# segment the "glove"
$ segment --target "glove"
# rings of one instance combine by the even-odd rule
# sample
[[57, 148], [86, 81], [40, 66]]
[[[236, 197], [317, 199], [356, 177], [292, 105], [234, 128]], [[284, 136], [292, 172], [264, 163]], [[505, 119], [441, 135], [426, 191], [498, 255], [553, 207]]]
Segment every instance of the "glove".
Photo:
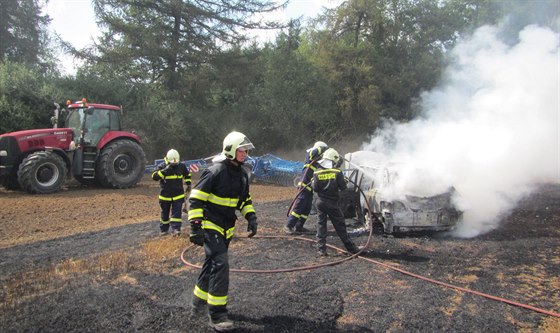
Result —
[[202, 228], [202, 221], [200, 220], [192, 220], [190, 221], [191, 227], [191, 231], [189, 236], [189, 240], [194, 244], [199, 246], [203, 246], [204, 242], [204, 232]]
[[251, 218], [247, 220], [248, 224], [247, 229], [248, 234], [247, 237], [250, 238], [256, 235], [258, 226], [257, 219], [256, 217], [251, 217]]

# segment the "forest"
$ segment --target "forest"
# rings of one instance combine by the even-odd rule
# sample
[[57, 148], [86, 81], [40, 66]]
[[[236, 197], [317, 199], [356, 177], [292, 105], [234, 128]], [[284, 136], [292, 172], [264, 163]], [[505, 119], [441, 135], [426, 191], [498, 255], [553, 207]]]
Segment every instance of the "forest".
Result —
[[[85, 98], [92, 102], [123, 105], [126, 129], [133, 129], [141, 136], [148, 160], [159, 158], [168, 148], [178, 148], [184, 160], [205, 157], [217, 152], [225, 135], [234, 129], [245, 133], [257, 147], [256, 155], [278, 151], [303, 150], [317, 140], [333, 143], [366, 139], [387, 121], [406, 122], [423, 116], [419, 101], [423, 93], [435, 87], [442, 78], [443, 71], [453, 58], [452, 47], [483, 25], [499, 25], [503, 39], [515, 44], [521, 29], [532, 23], [559, 32], [559, 4], [553, 0], [345, 0], [338, 7], [324, 10], [311, 20], [293, 19], [287, 23], [259, 21], [259, 14], [273, 11], [285, 5], [282, 1], [256, 0], [239, 1], [171, 0], [149, 1], [115, 0], [92, 0], [101, 36], [91, 45], [79, 50], [48, 30], [51, 19], [43, 12], [44, 0], [4, 0], [0, 9], [0, 134], [23, 129], [49, 127], [54, 103]], [[75, 73], [62, 74], [55, 50], [59, 50], [83, 61]], [[260, 43], [247, 37], [247, 30], [272, 29], [278, 33], [272, 42]]]

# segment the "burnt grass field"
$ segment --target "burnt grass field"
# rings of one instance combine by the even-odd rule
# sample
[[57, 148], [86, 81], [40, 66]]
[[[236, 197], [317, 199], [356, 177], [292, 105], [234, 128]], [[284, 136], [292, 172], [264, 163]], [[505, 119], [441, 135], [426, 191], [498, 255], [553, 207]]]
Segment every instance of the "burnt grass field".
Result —
[[[236, 332], [560, 332], [560, 294], [560, 184], [544, 184], [530, 196], [522, 200], [494, 231], [471, 239], [460, 239], [441, 234], [412, 235], [399, 237], [372, 236], [368, 253], [335, 265], [289, 272], [231, 272], [229, 312], [236, 325]], [[157, 183], [145, 178], [137, 187], [125, 190], [87, 188], [71, 183], [60, 192], [50, 195], [32, 195], [0, 189], [0, 263], [2, 288], [0, 294], [0, 332], [212, 332], [205, 318], [189, 318], [189, 305], [198, 270], [187, 266], [184, 261], [198, 265], [203, 258], [201, 248], [189, 247], [186, 224], [182, 237], [159, 237], [158, 225]], [[259, 218], [259, 237], [244, 239], [246, 221], [239, 221], [236, 237], [230, 247], [230, 268], [246, 270], [281, 270], [329, 263], [349, 257], [330, 247], [328, 257], [318, 257], [312, 242], [286, 237], [273, 238], [264, 236], [284, 236], [281, 230], [295, 189], [253, 184], [252, 193]], [[335, 246], [341, 245], [330, 225], [328, 244]], [[407, 272], [448, 284], [444, 286], [407, 274]], [[358, 244], [365, 244], [368, 238], [364, 235], [355, 239]], [[315, 228], [315, 214], [305, 226]]]

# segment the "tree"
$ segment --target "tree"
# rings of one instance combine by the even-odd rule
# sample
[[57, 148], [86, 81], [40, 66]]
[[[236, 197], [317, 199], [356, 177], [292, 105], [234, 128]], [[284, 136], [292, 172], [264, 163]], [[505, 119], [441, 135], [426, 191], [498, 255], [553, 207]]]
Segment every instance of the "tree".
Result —
[[9, 61], [0, 62], [0, 133], [3, 133], [32, 128], [44, 128], [50, 126], [50, 122], [51, 112], [54, 108], [52, 95], [55, 90], [39, 72], [36, 67], [32, 67], [24, 64]]
[[0, 61], [10, 61], [29, 64], [30, 65], [41, 65], [44, 67], [49, 67], [52, 61], [49, 46], [49, 36], [47, 32], [47, 27], [51, 20], [48, 16], [41, 14], [41, 0], [3, 0], [0, 9]]
[[326, 12], [317, 19], [315, 26], [311, 26], [307, 35], [308, 45], [306, 49], [312, 59], [328, 73], [330, 84], [333, 88], [339, 114], [348, 130], [359, 131], [369, 131], [377, 126], [381, 118], [391, 118], [401, 120], [408, 120], [416, 116], [413, 102], [423, 90], [428, 90], [437, 83], [445, 60], [444, 55], [446, 51], [454, 42], [460, 31], [472, 21], [466, 14], [472, 14], [461, 1], [417, 0], [348, 0], [337, 8]]
[[75, 53], [80, 56], [86, 56], [97, 61], [109, 63], [114, 70], [125, 72], [132, 79], [151, 82], [160, 81], [170, 90], [178, 90], [183, 76], [187, 75], [209, 61], [221, 48], [243, 42], [247, 38], [241, 33], [243, 29], [261, 29], [278, 28], [278, 24], [258, 21], [258, 14], [275, 10], [286, 4], [276, 5], [274, 1], [262, 0], [231, 1], [223, 0], [212, 1], [204, 0], [163, 0], [159, 1], [143, 0], [93, 0], [95, 10], [98, 20], [106, 29], [94, 51]]
[[262, 116], [267, 121], [262, 124], [267, 127], [267, 133], [277, 133], [274, 147], [292, 148], [307, 146], [320, 139], [324, 141], [331, 141], [338, 127], [338, 119], [335, 113], [333, 94], [328, 84], [326, 75], [303, 54], [299, 51], [299, 44], [300, 38], [299, 29], [292, 27], [287, 34], [280, 34], [276, 42], [276, 47], [272, 49], [266, 58], [266, 67], [263, 78], [262, 88], [259, 100], [262, 104]]

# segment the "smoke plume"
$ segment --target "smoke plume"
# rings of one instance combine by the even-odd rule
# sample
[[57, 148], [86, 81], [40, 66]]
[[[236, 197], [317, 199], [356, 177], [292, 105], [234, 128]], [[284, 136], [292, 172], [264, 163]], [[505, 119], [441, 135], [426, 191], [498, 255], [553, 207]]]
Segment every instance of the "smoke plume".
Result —
[[527, 26], [520, 32], [517, 44], [508, 46], [498, 38], [498, 28], [486, 26], [478, 29], [471, 38], [460, 42], [452, 52], [453, 64], [447, 68], [443, 81], [438, 87], [422, 96], [422, 117], [408, 123], [387, 122], [382, 130], [377, 131], [370, 142], [363, 145], [362, 149], [385, 153], [390, 159], [405, 162], [406, 168], [400, 172], [396, 187], [399, 192], [420, 195], [433, 195], [453, 185], [460, 195], [456, 198], [457, 206], [464, 211], [463, 221], [456, 232], [459, 237], [473, 237], [496, 228], [499, 220], [541, 182], [559, 182], [559, 35], [549, 29], [536, 26]]

